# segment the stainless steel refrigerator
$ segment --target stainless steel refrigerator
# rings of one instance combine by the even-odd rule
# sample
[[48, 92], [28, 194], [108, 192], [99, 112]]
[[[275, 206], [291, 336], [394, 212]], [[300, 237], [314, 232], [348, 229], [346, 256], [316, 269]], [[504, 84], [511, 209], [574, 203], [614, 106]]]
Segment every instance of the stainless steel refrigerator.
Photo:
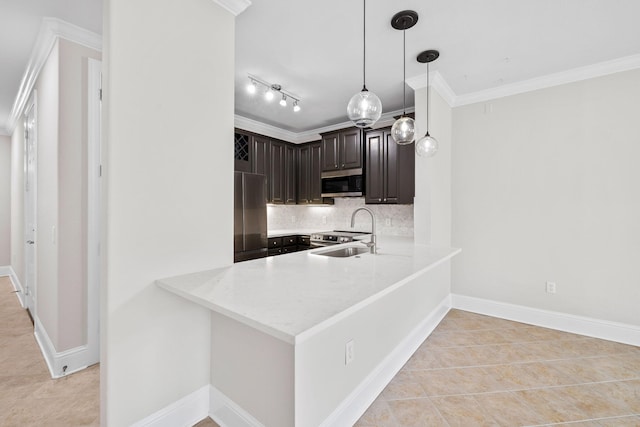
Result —
[[266, 179], [265, 175], [239, 172], [235, 172], [234, 179], [234, 262], [236, 262], [265, 257], [268, 255], [267, 240], [267, 213], [266, 204], [267, 200], [266, 187]]

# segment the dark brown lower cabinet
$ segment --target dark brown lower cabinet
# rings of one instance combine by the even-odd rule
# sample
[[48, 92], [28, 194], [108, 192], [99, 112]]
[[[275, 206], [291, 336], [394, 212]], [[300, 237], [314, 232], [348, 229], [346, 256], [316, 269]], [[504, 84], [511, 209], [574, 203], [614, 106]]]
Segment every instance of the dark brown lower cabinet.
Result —
[[366, 178], [366, 189], [365, 204], [412, 204], [415, 192], [415, 159], [414, 144], [404, 145], [397, 145], [391, 136], [390, 129], [384, 129], [367, 132], [365, 139]]

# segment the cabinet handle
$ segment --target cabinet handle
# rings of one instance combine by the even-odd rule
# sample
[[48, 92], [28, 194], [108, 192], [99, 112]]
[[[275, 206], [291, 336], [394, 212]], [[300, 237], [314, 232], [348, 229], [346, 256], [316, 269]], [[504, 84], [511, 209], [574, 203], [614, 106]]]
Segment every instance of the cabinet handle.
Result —
[[342, 167], [345, 167], [345, 164], [343, 162]]
[[383, 200], [381, 199], [380, 197], [378, 200], [379, 202]]
[[385, 203], [387, 200], [385, 197], [384, 199]]

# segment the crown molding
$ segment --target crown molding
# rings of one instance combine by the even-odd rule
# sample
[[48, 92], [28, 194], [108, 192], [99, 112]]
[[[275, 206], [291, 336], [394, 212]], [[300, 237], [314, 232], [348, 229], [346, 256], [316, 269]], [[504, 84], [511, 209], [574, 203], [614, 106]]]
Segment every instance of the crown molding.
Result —
[[213, 0], [213, 2], [224, 8], [235, 16], [237, 16], [245, 10], [252, 4], [250, 0]]
[[[320, 134], [343, 129], [353, 127], [353, 122], [347, 121], [298, 133], [283, 129], [235, 114], [234, 119], [234, 123], [235, 127], [240, 129], [297, 144], [316, 141], [322, 139]], [[376, 129], [391, 126], [395, 121], [394, 117], [402, 114], [403, 110], [397, 110], [382, 114], [381, 118], [377, 121], [373, 128]], [[416, 109], [412, 107], [406, 109], [406, 112], [412, 112]]]
[[461, 106], [519, 94], [551, 87], [585, 80], [589, 79], [640, 68], [640, 54], [617, 59], [577, 68], [536, 78], [514, 83], [463, 95], [457, 96], [454, 106]]
[[[455, 106], [457, 101], [456, 95], [442, 76], [438, 71], [430, 72], [430, 78], [431, 80], [430, 85], [447, 103], [451, 107]], [[416, 90], [428, 87], [426, 75], [427, 73], [412, 77], [406, 80], [406, 82], [412, 89]]]
[[99, 35], [67, 22], [54, 18], [50, 18], [44, 17], [26, 69], [20, 84], [19, 90], [13, 105], [12, 110], [5, 127], [7, 133], [12, 134], [35, 84], [40, 72], [59, 37], [75, 43], [98, 51], [102, 51], [102, 37]]

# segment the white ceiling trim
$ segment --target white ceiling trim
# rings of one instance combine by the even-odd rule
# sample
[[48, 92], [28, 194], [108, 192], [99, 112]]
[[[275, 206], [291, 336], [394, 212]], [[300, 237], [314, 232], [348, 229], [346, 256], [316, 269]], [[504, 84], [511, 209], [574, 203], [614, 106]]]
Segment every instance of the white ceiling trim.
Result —
[[20, 84], [19, 90], [11, 111], [5, 130], [8, 134], [12, 134], [35, 84], [41, 70], [58, 38], [62, 38], [98, 51], [102, 51], [102, 37], [99, 35], [67, 22], [54, 18], [48, 18], [44, 17], [39, 32], [26, 69]]
[[[431, 80], [430, 84], [448, 104], [451, 107], [455, 106], [457, 97], [446, 81], [438, 71], [430, 72]], [[427, 87], [427, 82], [426, 73], [406, 79], [406, 82], [412, 89], [417, 90]]]
[[231, 13], [235, 16], [237, 16], [243, 12], [247, 8], [251, 5], [251, 0], [213, 0], [213, 2], [219, 5]]
[[[321, 140], [320, 134], [353, 127], [353, 123], [349, 121], [336, 124], [298, 133], [286, 130], [235, 114], [234, 119], [235, 127], [247, 131], [297, 144]], [[380, 128], [392, 125], [395, 121], [394, 116], [402, 115], [403, 110], [395, 111], [384, 113], [373, 128]], [[415, 108], [411, 107], [406, 109], [407, 113], [413, 112]]]
[[640, 55], [634, 55], [569, 70], [515, 83], [505, 85], [494, 88], [463, 95], [457, 96], [455, 100], [454, 106], [461, 106], [490, 100], [556, 86], [580, 81], [629, 70], [640, 68]]

